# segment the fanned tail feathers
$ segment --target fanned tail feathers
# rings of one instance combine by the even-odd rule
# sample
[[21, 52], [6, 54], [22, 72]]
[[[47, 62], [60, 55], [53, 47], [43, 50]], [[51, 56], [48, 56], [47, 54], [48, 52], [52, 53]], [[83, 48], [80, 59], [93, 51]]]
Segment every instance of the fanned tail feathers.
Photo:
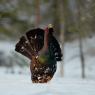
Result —
[[[31, 56], [36, 53], [40, 51], [42, 49], [44, 42], [43, 44], [44, 40], [44, 30], [39, 28], [31, 30], [30, 29], [27, 33], [26, 31], [26, 36], [23, 36], [19, 39], [21, 40], [16, 44], [16, 46], [15, 50], [25, 56], [29, 58], [30, 60], [31, 58]], [[60, 46], [58, 42], [52, 34], [51, 35], [49, 39], [49, 44], [50, 54], [51, 52], [54, 59], [55, 57], [56, 61], [61, 61], [62, 55]]]
[[[31, 30], [27, 32], [26, 31], [26, 36], [22, 36], [19, 41], [16, 45], [15, 50], [16, 51], [29, 58], [30, 60], [32, 56], [33, 55], [41, 49], [43, 45], [43, 41], [44, 31], [42, 29], [38, 28], [36, 29]], [[42, 36], [39, 36], [40, 35]]]

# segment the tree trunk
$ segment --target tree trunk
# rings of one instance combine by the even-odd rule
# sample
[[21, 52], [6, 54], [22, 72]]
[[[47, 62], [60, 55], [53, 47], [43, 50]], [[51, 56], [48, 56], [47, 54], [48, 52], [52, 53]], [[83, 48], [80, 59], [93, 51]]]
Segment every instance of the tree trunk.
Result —
[[82, 39], [79, 33], [79, 43], [80, 53], [81, 65], [82, 72], [81, 73], [82, 78], [85, 78], [85, 64], [84, 59], [83, 48]]
[[[62, 18], [63, 20], [63, 10], [62, 5], [63, 7], [61, 0], [56, 0], [56, 3], [55, 0], [53, 0], [52, 5], [53, 11], [52, 16], [53, 14], [53, 22], [54, 28], [56, 32], [55, 35], [57, 35], [57, 37], [60, 37], [56, 39], [60, 39], [59, 40], [61, 44], [61, 48], [63, 53], [63, 48], [64, 38], [64, 31], [63, 24], [64, 26], [63, 22]], [[64, 74], [63, 73], [63, 58], [62, 61], [60, 65], [60, 75], [62, 78]], [[63, 55], [64, 55], [65, 54], [63, 54]]]
[[64, 21], [64, 16], [63, 11], [64, 13], [63, 8], [64, 10], [62, 0], [58, 0], [59, 4], [58, 2], [59, 6], [59, 14], [60, 28], [60, 40], [62, 52], [63, 56], [62, 59], [60, 67], [60, 74], [62, 78], [64, 75], [64, 67], [63, 69], [64, 65], [63, 67], [64, 61], [64, 54], [63, 54], [64, 52], [64, 33], [65, 29], [64, 24], [65, 26]]
[[39, 27], [40, 21], [40, 0], [35, 0], [35, 17], [36, 15], [35, 22], [35, 26], [38, 27]]
[[[60, 73], [62, 78], [64, 75], [64, 67], [63, 69], [64, 65], [64, 49], [65, 37], [66, 29], [67, 31], [69, 26], [70, 20], [70, 14], [71, 14], [70, 10], [68, 6], [68, 2], [70, 1], [67, 0], [58, 0], [59, 7], [58, 5], [59, 10], [59, 14], [60, 26], [60, 41], [62, 46], [63, 58], [62, 57], [63, 61], [61, 62], [60, 69]], [[68, 19], [69, 19], [69, 20], [68, 21]]]
[[81, 24], [81, 10], [80, 6], [81, 8], [81, 4], [80, 0], [78, 0], [77, 3], [77, 26], [79, 38], [79, 43], [80, 53], [81, 67], [81, 71], [82, 69], [81, 74], [82, 78], [85, 78], [85, 62], [84, 58], [83, 49], [82, 38], [82, 34], [83, 30]]

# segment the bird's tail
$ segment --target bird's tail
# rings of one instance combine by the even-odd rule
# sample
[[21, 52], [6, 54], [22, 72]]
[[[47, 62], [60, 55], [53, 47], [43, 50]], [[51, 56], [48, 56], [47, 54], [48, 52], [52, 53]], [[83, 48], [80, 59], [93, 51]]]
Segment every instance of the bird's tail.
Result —
[[29, 58], [30, 60], [33, 53], [33, 49], [32, 49], [30, 44], [28, 40], [27, 40], [25, 36], [23, 36], [19, 39], [21, 40], [16, 44], [15, 51], [16, 51]]
[[26, 35], [21, 37], [19, 41], [16, 45], [15, 50], [16, 51], [29, 58], [30, 60], [32, 56], [36, 54], [37, 54], [37, 52], [41, 49], [43, 45], [43, 41], [39, 41], [37, 34], [38, 35], [43, 35], [44, 31], [43, 33], [43, 30], [38, 28], [39, 29], [35, 29], [29, 30], [30, 31], [26, 32]]

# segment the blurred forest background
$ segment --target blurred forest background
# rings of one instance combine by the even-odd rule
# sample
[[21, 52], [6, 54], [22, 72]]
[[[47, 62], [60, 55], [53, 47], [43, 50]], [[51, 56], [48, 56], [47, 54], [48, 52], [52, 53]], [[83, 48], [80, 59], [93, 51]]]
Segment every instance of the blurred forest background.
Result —
[[[14, 67], [19, 66], [17, 67], [23, 68], [28, 66], [29, 65], [27, 61], [30, 61], [14, 51], [15, 44], [16, 44], [20, 37], [22, 35], [28, 30], [37, 27], [45, 28], [49, 23], [53, 24], [55, 32], [54, 34], [60, 43], [63, 53], [63, 61], [61, 62], [60, 73], [62, 77], [66, 73], [69, 73], [66, 75], [70, 76], [71, 72], [73, 73], [78, 71], [72, 71], [72, 70], [76, 70], [78, 68], [82, 69], [80, 70], [81, 74], [79, 75], [83, 78], [87, 77], [86, 72], [88, 73], [88, 69], [93, 72], [95, 72], [95, 70], [94, 71], [91, 69], [95, 69], [95, 65], [94, 66], [95, 58], [95, 47], [94, 43], [95, 39], [95, 0], [0, 0], [0, 66], [3, 67], [7, 67], [7, 72], [6, 70], [7, 73], [9, 68], [9, 71], [11, 67], [11, 73], [15, 73]], [[80, 66], [78, 65], [75, 67], [71, 67], [76, 65], [77, 64], [81, 64]], [[92, 63], [92, 67], [89, 67], [89, 63], [91, 65]], [[22, 70], [20, 70], [19, 73], [22, 73]], [[77, 73], [76, 72], [75, 76], [79, 74]], [[90, 60], [89, 58], [94, 58]], [[75, 62], [71, 61], [74, 60], [75, 59]], [[69, 64], [70, 65], [65, 65], [65, 64]], [[71, 71], [68, 72], [68, 70], [71, 70]], [[80, 58], [78, 59], [76, 59], [76, 58]], [[89, 74], [92, 75], [92, 74], [93, 73]], [[86, 67], [88, 68], [87, 70]]]

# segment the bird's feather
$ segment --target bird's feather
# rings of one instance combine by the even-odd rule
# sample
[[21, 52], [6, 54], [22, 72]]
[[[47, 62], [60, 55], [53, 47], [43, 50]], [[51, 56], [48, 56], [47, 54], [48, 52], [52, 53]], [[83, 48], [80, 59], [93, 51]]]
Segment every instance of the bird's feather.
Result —
[[[56, 71], [56, 63], [57, 61], [61, 61], [61, 57], [62, 57], [60, 46], [58, 42], [53, 35], [53, 32], [50, 32], [54, 30], [52, 29], [49, 30], [49, 34], [48, 38], [46, 35], [47, 38], [45, 38], [45, 33], [48, 33], [42, 29], [38, 28], [37, 29], [33, 29], [26, 32], [26, 35], [21, 37], [19, 41], [16, 45], [16, 46], [15, 50], [25, 56], [29, 58], [31, 61], [30, 67], [31, 75], [32, 82], [37, 83], [43, 83], [47, 82], [51, 80], [53, 76]], [[47, 46], [48, 45], [47, 49], [45, 46]]]

